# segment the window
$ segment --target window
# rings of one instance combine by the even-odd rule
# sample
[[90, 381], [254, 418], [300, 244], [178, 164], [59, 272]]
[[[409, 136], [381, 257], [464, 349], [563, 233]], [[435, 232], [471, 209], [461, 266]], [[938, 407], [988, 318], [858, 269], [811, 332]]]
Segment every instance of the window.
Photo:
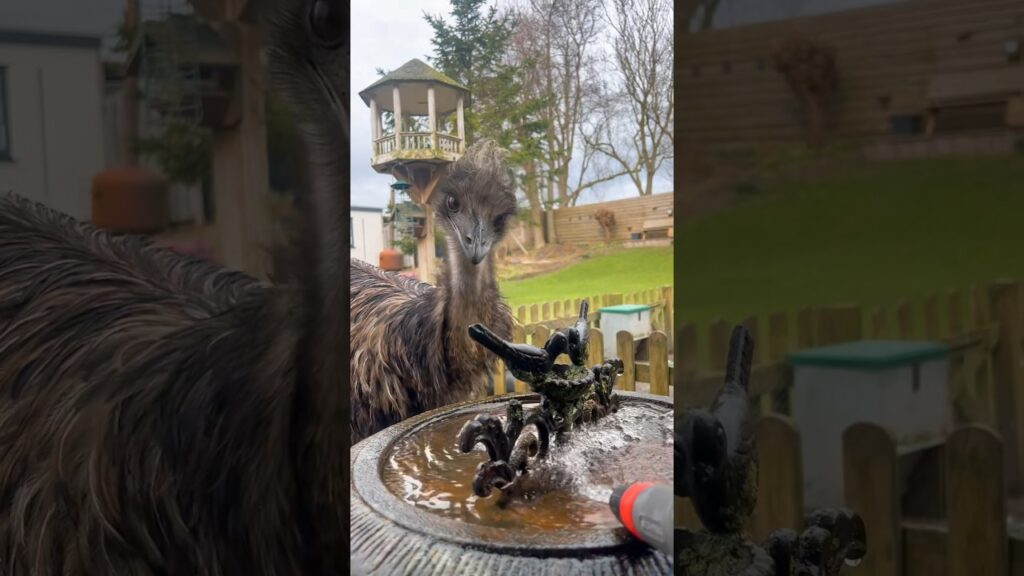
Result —
[[7, 90], [7, 68], [0, 66], [0, 160], [10, 159], [9, 114]]
[[354, 242], [354, 218], [350, 217], [350, 248], [354, 248], [355, 247]]

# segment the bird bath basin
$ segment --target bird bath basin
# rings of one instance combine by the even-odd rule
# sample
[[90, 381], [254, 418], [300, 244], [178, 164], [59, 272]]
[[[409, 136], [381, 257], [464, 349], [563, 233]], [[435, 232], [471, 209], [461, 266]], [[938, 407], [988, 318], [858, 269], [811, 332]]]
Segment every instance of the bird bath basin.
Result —
[[[608, 502], [615, 487], [642, 481], [671, 485], [673, 480], [673, 412], [671, 398], [633, 393], [617, 393], [612, 390], [623, 363], [613, 359], [589, 368], [584, 365], [587, 357], [587, 303], [583, 304], [577, 324], [554, 334], [542, 348], [506, 342], [479, 324], [470, 328], [471, 338], [501, 357], [515, 376], [526, 382], [535, 393], [485, 399], [437, 409], [399, 423], [357, 444], [352, 450], [352, 553], [355, 564], [375, 574], [672, 574], [671, 558], [632, 537], [612, 513]], [[569, 364], [555, 363], [563, 353], [571, 359]]]
[[612, 514], [607, 501], [615, 485], [643, 480], [671, 484], [673, 479], [672, 452], [672, 399], [639, 393], [619, 392], [620, 408], [597, 422], [581, 426], [566, 443], [553, 442], [545, 461], [531, 465], [528, 480], [516, 482], [516, 494], [506, 500], [499, 489], [482, 499], [473, 492], [472, 481], [477, 467], [488, 455], [479, 447], [468, 453], [461, 453], [454, 441], [467, 420], [480, 415], [503, 416], [510, 402], [520, 402], [527, 411], [541, 400], [537, 394], [511, 395], [441, 408], [401, 422], [355, 445], [352, 450], [352, 555], [373, 574], [601, 574], [606, 573], [671, 574], [670, 558], [633, 538]]

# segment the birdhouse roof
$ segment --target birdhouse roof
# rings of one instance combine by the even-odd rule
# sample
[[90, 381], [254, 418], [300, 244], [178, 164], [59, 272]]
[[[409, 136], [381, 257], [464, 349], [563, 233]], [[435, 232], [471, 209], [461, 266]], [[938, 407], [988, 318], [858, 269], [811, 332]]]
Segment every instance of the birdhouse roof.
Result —
[[384, 76], [360, 92], [359, 95], [366, 105], [370, 104], [370, 94], [380, 87], [386, 85], [398, 82], [432, 82], [448, 86], [454, 89], [469, 93], [468, 89], [453, 79], [418, 59], [412, 59]]

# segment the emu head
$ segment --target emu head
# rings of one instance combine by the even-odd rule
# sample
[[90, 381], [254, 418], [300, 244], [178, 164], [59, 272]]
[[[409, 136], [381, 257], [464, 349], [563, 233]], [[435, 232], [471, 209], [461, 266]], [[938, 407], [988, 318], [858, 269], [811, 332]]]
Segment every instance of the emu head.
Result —
[[431, 197], [430, 203], [438, 222], [449, 239], [449, 248], [457, 244], [464, 259], [474, 265], [480, 264], [495, 245], [505, 236], [508, 220], [515, 214], [516, 204], [511, 173], [505, 161], [505, 151], [489, 140], [482, 140], [469, 148], [464, 155], [452, 165], [448, 174]]

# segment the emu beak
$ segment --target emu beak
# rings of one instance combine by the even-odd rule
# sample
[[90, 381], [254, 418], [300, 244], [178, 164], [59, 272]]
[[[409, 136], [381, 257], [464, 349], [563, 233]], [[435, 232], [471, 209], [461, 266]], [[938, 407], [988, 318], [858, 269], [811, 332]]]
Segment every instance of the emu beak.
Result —
[[472, 264], [479, 265], [484, 259], [487, 255], [487, 251], [483, 245], [479, 242], [474, 242], [472, 249], [472, 253], [470, 257]]
[[477, 221], [473, 227], [472, 231], [464, 235], [460, 242], [467, 258], [471, 261], [473, 265], [478, 265], [485, 259], [488, 254], [491, 242], [491, 236], [489, 231], [485, 229], [483, 224]]

